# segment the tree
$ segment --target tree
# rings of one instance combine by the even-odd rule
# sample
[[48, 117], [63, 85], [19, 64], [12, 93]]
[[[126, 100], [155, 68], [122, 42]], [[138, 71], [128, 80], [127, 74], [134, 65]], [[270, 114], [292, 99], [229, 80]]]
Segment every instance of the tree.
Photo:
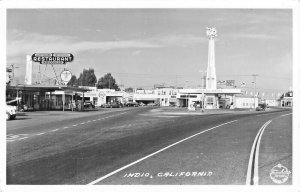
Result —
[[127, 87], [129, 88], [125, 88], [125, 92], [132, 93], [133, 92], [133, 88], [131, 87]]
[[76, 75], [72, 75], [71, 79], [70, 80], [67, 85], [74, 87], [74, 86], [78, 86], [78, 81]]
[[110, 89], [116, 89], [114, 90], [119, 91], [120, 89], [114, 78], [111, 74], [112, 73], [108, 73], [102, 77], [98, 80], [97, 87], [101, 89], [107, 88]]
[[94, 69], [92, 68], [88, 68], [90, 69], [83, 69], [83, 71], [80, 75], [78, 79], [78, 85], [81, 86], [95, 86], [95, 83], [97, 83], [97, 79], [94, 73]]

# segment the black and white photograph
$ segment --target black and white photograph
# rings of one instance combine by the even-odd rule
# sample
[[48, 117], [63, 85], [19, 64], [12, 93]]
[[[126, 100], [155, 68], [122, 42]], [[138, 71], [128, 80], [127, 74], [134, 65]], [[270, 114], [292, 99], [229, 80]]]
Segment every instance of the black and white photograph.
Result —
[[98, 191], [105, 186], [131, 187], [138, 186], [169, 186], [173, 189], [177, 186], [207, 187], [212, 186], [240, 186], [242, 190], [253, 187], [270, 187], [276, 190], [281, 188], [297, 191], [299, 183], [295, 166], [296, 151], [299, 146], [295, 146], [295, 129], [299, 129], [294, 121], [296, 101], [298, 86], [293, 79], [296, 73], [294, 56], [295, 52], [295, 10], [293, 6], [279, 8], [231, 7], [121, 7], [91, 7], [87, 8], [73, 7], [16, 7], [5, 4], [5, 50], [2, 79], [7, 81], [3, 89], [6, 110], [3, 142], [5, 146], [4, 170], [3, 192], [7, 188], [21, 186], [97, 186]]

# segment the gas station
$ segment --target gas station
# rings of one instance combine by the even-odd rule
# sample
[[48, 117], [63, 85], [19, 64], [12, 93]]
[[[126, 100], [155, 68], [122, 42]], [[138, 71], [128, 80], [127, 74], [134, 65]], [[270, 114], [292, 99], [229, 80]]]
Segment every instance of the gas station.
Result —
[[31, 56], [27, 54], [26, 59], [26, 65], [25, 84], [11, 86], [7, 86], [6, 93], [7, 98], [17, 98], [15, 105], [24, 110], [63, 110], [61, 111], [70, 110], [83, 110], [84, 95], [89, 89], [83, 88], [71, 87], [67, 85], [72, 75], [67, 66], [67, 62], [73, 61], [73, 55], [69, 53], [36, 53]]
[[195, 103], [200, 103], [201, 109], [209, 109], [230, 108], [234, 108], [235, 100], [235, 95], [242, 93], [240, 89], [217, 89], [216, 71], [215, 62], [215, 39], [217, 36], [217, 32], [216, 28], [211, 27], [211, 28], [207, 27], [206, 33], [209, 39], [208, 54], [208, 63], [206, 73], [205, 84], [205, 88], [201, 89], [181, 89], [177, 95], [177, 98], [179, 101], [178, 105], [187, 107], [192, 110]]

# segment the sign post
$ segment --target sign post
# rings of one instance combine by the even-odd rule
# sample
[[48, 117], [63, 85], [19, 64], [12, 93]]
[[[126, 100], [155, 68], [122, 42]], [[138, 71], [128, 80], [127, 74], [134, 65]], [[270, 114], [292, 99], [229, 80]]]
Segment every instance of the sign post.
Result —
[[202, 106], [202, 112], [204, 112], [204, 92], [202, 92], [202, 97], [201, 101], [202, 103], [201, 108]]

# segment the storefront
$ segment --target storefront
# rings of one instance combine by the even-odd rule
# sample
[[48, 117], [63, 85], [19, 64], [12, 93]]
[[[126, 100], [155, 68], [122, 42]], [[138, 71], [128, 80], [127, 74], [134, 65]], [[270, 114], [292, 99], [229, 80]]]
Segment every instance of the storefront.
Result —
[[[88, 101], [92, 102], [95, 106], [100, 106], [107, 103], [119, 102], [124, 103], [128, 102], [133, 100], [133, 94], [127, 93], [123, 91], [116, 91], [113, 89], [97, 89], [96, 87], [92, 87], [82, 86], [82, 88], [84, 88], [88, 90], [88, 91], [84, 93], [84, 101]], [[79, 95], [82, 97], [82, 94]]]
[[199, 103], [200, 105], [203, 103], [205, 109], [210, 109], [227, 108], [231, 106], [234, 106], [235, 101], [235, 97], [237, 94], [241, 94], [241, 90], [239, 89], [217, 89], [213, 90], [205, 89], [181, 89], [183, 90], [179, 90], [179, 92], [177, 95], [178, 102], [178, 106], [183, 107], [187, 107], [190, 102]]
[[287, 96], [283, 97], [280, 101], [280, 103], [281, 105], [279, 106], [284, 107], [293, 107], [293, 97], [285, 97]]
[[82, 101], [79, 94], [84, 94], [87, 90], [83, 88], [79, 88], [69, 87], [65, 85], [56, 86], [40, 85], [19, 85], [17, 86], [11, 86], [7, 87], [6, 93], [6, 97], [13, 98], [21, 98], [21, 100], [14, 104], [20, 109], [25, 110], [82, 110], [83, 106]]

